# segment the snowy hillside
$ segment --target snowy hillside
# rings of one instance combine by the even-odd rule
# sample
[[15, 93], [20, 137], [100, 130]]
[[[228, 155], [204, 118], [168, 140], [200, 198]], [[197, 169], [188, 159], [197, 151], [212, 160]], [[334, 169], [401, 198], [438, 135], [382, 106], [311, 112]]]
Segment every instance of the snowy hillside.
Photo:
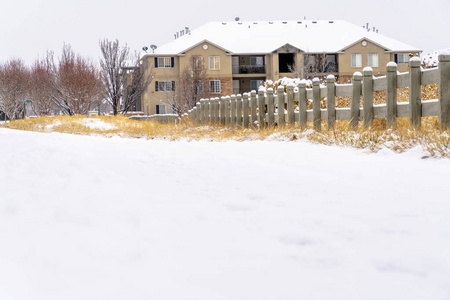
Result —
[[438, 58], [439, 55], [442, 54], [446, 53], [446, 54], [450, 53], [450, 48], [446, 48], [448, 49], [437, 50], [427, 54], [422, 54], [422, 58], [421, 56], [423, 66], [432, 67], [437, 67], [439, 63]]
[[240, 300], [261, 299], [270, 300], [327, 299], [442, 300], [450, 298], [450, 204], [448, 197], [450, 161], [446, 159], [422, 159], [423, 153], [418, 147], [400, 155], [384, 149], [376, 154], [304, 142], [173, 142], [26, 132], [0, 129], [0, 234], [0, 300], [69, 300], [92, 299], [125, 300]]

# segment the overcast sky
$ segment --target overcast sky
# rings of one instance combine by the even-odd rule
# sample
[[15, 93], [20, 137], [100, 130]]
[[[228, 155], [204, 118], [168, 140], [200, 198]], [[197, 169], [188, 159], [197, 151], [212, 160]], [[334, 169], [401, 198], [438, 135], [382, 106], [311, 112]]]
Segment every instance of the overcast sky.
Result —
[[209, 21], [231, 21], [238, 16], [242, 21], [265, 20], [288, 20], [315, 19], [342, 19], [361, 26], [368, 22], [370, 27], [375, 26], [380, 33], [429, 52], [450, 47], [450, 0], [379, 0], [367, 1], [337, 0], [253, 1], [231, 0], [223, 1], [193, 0], [187, 1], [91, 0], [64, 1], [60, 0], [0, 0], [1, 5], [0, 28], [0, 62], [15, 57], [22, 58], [26, 63], [30, 63], [39, 56], [43, 56], [48, 49], [58, 53], [65, 42], [70, 44], [76, 52], [96, 60], [100, 55], [98, 43], [102, 38], [117, 39], [122, 43], [127, 43], [132, 50], [141, 50], [143, 46], [155, 45], [160, 46], [172, 40], [174, 33], [188, 27], [194, 29]]

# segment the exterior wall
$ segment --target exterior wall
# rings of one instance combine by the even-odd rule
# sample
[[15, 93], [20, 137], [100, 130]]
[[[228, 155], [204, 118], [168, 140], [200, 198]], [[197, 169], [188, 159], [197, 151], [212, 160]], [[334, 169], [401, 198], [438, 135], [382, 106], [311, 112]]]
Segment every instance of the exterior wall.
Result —
[[[386, 52], [385, 49], [368, 41], [366, 46], [362, 46], [362, 40], [356, 44], [346, 49], [344, 53], [338, 54], [339, 76], [352, 76], [356, 72], [362, 72], [364, 67], [368, 66], [368, 54], [378, 54], [378, 67], [372, 67], [374, 76], [380, 76], [386, 74], [386, 66], [391, 58], [391, 54]], [[362, 54], [362, 67], [351, 67], [351, 54]]]
[[[406, 63], [397, 63], [397, 68], [398, 72], [408, 72], [409, 70], [409, 65]], [[395, 61], [395, 54], [398, 54], [402, 52], [398, 52], [399, 53], [391, 53], [390, 59], [391, 61]], [[407, 52], [403, 52], [409, 55], [411, 53]], [[416, 54], [419, 55], [419, 53]]]
[[[183, 70], [190, 65], [190, 58], [193, 56], [202, 56], [207, 70], [206, 75], [208, 80], [220, 80], [221, 84], [221, 92], [210, 96], [217, 97], [233, 94], [233, 80], [239, 80], [239, 88], [241, 93], [250, 91], [250, 80], [255, 79], [264, 79], [277, 80], [283, 77], [305, 77], [303, 65], [306, 53], [288, 44], [271, 53], [265, 54], [265, 62], [266, 72], [259, 74], [233, 74], [232, 61], [232, 56], [239, 56], [239, 65], [250, 65], [250, 58], [253, 54], [240, 55], [228, 53], [219, 47], [207, 42], [204, 42], [188, 50], [180, 56], [174, 55], [170, 56], [147, 54], [143, 59], [144, 66], [147, 70], [147, 76], [152, 76], [153, 80], [149, 87], [147, 92], [142, 98], [141, 107], [136, 107], [146, 114], [156, 114], [156, 105], [161, 105], [165, 103], [165, 99], [173, 95], [173, 92], [159, 92], [155, 91], [155, 81], [175, 81], [175, 85], [179, 84], [180, 76]], [[338, 73], [333, 74], [338, 77], [338, 82], [348, 82], [355, 72], [362, 72], [363, 68], [368, 65], [368, 54], [378, 54], [378, 67], [372, 67], [374, 76], [378, 76], [385, 75], [387, 62], [395, 60], [395, 53], [388, 52], [383, 48], [366, 39], [366, 46], [362, 46], [362, 40], [348, 48], [344, 52], [336, 54], [336, 61], [339, 69]], [[298, 63], [302, 66], [294, 73], [279, 73], [279, 53], [290, 53], [294, 54], [294, 62]], [[154, 61], [155, 57], [174, 57], [174, 68], [154, 68]], [[216, 56], [220, 57], [220, 70], [209, 70], [209, 56]], [[361, 54], [362, 62], [362, 67], [351, 67], [351, 54]], [[408, 72], [408, 64], [398, 64], [398, 70], [401, 72]], [[329, 74], [316, 74], [315, 76], [327, 75]], [[166, 112], [171, 112], [167, 106]]]
[[[175, 87], [179, 84], [182, 71], [190, 65], [190, 58], [193, 56], [202, 56], [206, 70], [206, 77], [210, 80], [220, 80], [221, 84], [221, 94], [211, 94], [216, 97], [232, 94], [232, 68], [231, 55], [229, 55], [223, 50], [209, 43], [205, 42], [187, 51], [181, 56], [171, 55], [145, 55], [142, 62], [146, 64], [147, 76], [152, 76], [153, 79], [142, 99], [140, 110], [149, 115], [156, 114], [156, 106], [166, 104], [168, 97], [173, 97], [173, 92], [169, 91], [155, 91], [155, 83], [158, 81], [175, 81]], [[155, 68], [155, 57], [174, 57], [174, 68]], [[209, 56], [220, 56], [220, 70], [209, 70]], [[171, 113], [169, 106], [167, 104], [166, 109], [166, 113]], [[207, 45], [207, 50], [203, 49], [204, 45]]]

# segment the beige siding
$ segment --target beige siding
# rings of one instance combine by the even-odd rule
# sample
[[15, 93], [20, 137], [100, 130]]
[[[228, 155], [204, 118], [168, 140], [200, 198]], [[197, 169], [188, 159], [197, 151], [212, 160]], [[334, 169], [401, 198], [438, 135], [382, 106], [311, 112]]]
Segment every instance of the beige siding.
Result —
[[[386, 71], [386, 66], [389, 61], [391, 57], [390, 53], [386, 52], [383, 48], [370, 42], [371, 41], [366, 41], [367, 45], [363, 47], [362, 42], [358, 42], [358, 43], [346, 49], [345, 52], [338, 55], [339, 76], [352, 76], [356, 72], [362, 72], [364, 67], [368, 66], [368, 54], [378, 54], [378, 67], [372, 67], [374, 76], [385, 75]], [[362, 54], [362, 67], [351, 67], [351, 54]]]

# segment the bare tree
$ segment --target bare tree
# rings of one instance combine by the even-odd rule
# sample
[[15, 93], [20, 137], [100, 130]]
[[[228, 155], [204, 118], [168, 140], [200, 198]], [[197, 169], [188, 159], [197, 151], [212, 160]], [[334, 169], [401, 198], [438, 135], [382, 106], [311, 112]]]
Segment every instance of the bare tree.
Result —
[[319, 74], [329, 73], [333, 73], [337, 72], [336, 56], [332, 54], [320, 53], [314, 53], [312, 54], [303, 54], [303, 61], [297, 57], [293, 65], [289, 66], [289, 70], [296, 75], [297, 78], [311, 79], [316, 76], [319, 76]]
[[203, 56], [192, 55], [189, 60], [189, 65], [181, 72], [179, 84], [175, 88], [173, 93], [169, 93], [164, 101], [165, 103], [170, 105], [176, 114], [181, 115], [194, 107], [197, 102], [202, 98], [208, 98], [210, 95], [210, 91], [206, 75], [207, 70], [204, 64]]
[[141, 99], [143, 94], [146, 92], [153, 79], [154, 70], [149, 68], [147, 62], [141, 62], [139, 53], [136, 52], [132, 55], [130, 55], [129, 66], [122, 68], [124, 83], [123, 89], [124, 89], [122, 108], [121, 112], [125, 114], [133, 108], [136, 107], [137, 102]]
[[31, 100], [32, 98], [31, 106], [34, 112], [37, 116], [52, 115], [55, 113], [56, 108], [54, 103], [51, 98], [52, 94], [52, 84], [51, 86], [52, 75], [51, 68], [45, 59], [41, 60], [37, 59], [31, 67], [30, 85], [29, 89], [30, 95]]
[[51, 82], [52, 90], [51, 97], [53, 101], [63, 113], [70, 115], [79, 114], [86, 114], [91, 107], [104, 97], [104, 91], [100, 73], [99, 71], [91, 61], [74, 53], [70, 45], [64, 45], [62, 54], [57, 63], [53, 60], [53, 56], [50, 52], [47, 57], [47, 61], [51, 69]]
[[152, 79], [153, 70], [148, 70], [141, 65], [140, 57], [139, 53], [131, 54], [127, 46], [120, 47], [119, 40], [111, 41], [105, 39], [99, 43], [102, 54], [100, 62], [102, 78], [106, 91], [106, 99], [112, 107], [115, 116], [120, 112], [125, 114], [136, 105], [136, 103], [145, 92]]
[[120, 109], [120, 105], [122, 96], [123, 79], [121, 67], [124, 67], [129, 55], [129, 48], [125, 46], [121, 48], [118, 40], [112, 41], [105, 39], [99, 43], [102, 54], [102, 59], [100, 60], [100, 64], [103, 82], [106, 90], [106, 99], [112, 107], [114, 116], [116, 115]]
[[24, 64], [22, 60], [18, 59], [12, 59], [0, 66], [0, 110], [4, 112], [9, 119], [16, 119], [23, 116], [25, 100], [27, 100], [29, 94], [28, 90], [29, 86], [30, 71]]

